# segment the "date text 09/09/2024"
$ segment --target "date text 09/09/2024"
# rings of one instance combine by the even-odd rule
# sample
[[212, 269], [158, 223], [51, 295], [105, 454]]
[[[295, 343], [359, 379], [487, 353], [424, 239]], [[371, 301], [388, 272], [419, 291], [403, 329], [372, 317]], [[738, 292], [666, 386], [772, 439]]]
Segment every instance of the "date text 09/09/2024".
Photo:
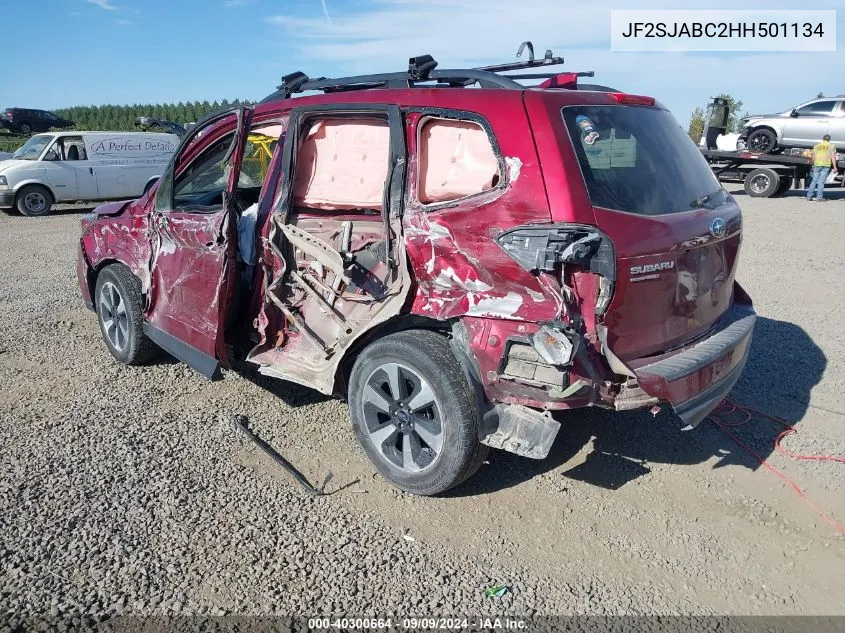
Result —
[[706, 23], [694, 22], [690, 23], [640, 22], [630, 22], [621, 36], [627, 38], [735, 38], [822, 38], [824, 34], [823, 23], [753, 22], [749, 23], [713, 22]]
[[489, 617], [463, 618], [441, 618], [407, 617], [400, 618], [309, 618], [307, 624], [309, 630], [353, 630], [372, 631], [455, 630], [477, 629], [490, 630], [527, 630], [527, 622], [520, 619]]

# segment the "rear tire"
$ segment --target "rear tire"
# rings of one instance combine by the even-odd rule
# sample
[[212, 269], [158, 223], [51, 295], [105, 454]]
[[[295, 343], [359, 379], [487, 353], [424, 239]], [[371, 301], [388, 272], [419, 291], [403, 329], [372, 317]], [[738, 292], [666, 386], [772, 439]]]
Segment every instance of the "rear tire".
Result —
[[780, 180], [780, 175], [772, 169], [766, 168], [759, 168], [750, 172], [746, 177], [744, 181], [744, 188], [747, 194], [752, 197], [760, 197], [767, 198], [775, 195], [781, 185]]
[[23, 215], [31, 217], [36, 217], [48, 215], [53, 205], [53, 199], [52, 195], [48, 189], [39, 185], [28, 185], [21, 188], [16, 197], [16, 208]]
[[766, 128], [762, 128], [751, 131], [746, 140], [746, 147], [750, 152], [765, 154], [770, 153], [777, 147], [777, 137], [774, 131]]
[[445, 337], [430, 331], [414, 330], [391, 335], [375, 341], [361, 353], [352, 369], [348, 393], [350, 416], [357, 439], [380, 474], [398, 488], [416, 495], [435, 495], [456, 486], [474, 474], [483, 462], [489, 448], [479, 442], [480, 415], [473, 392]]
[[30, 124], [25, 122], [19, 126], [19, 130], [20, 134], [24, 135], [28, 135], [32, 133], [32, 128]]
[[779, 186], [774, 196], [782, 196], [786, 194], [792, 187], [792, 176], [781, 176]]
[[110, 353], [120, 362], [127, 365], [141, 364], [154, 358], [160, 350], [143, 332], [143, 296], [139, 279], [124, 264], [113, 264], [104, 268], [98, 276], [94, 296], [95, 307], [103, 339]]

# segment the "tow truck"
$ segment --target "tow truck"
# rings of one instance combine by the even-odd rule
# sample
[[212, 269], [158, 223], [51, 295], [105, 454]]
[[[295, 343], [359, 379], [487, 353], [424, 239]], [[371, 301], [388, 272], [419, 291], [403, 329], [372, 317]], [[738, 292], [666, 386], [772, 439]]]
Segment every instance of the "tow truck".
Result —
[[[740, 182], [749, 196], [766, 198], [785, 195], [791, 188], [800, 189], [808, 186], [813, 163], [809, 150], [797, 148], [788, 148], [777, 154], [762, 154], [740, 149], [736, 151], [726, 151], [717, 149], [717, 138], [727, 132], [730, 101], [724, 98], [713, 98], [708, 108], [701, 151], [716, 176], [723, 182]], [[845, 167], [845, 156], [837, 153], [837, 163], [842, 171]], [[843, 184], [840, 176], [839, 185]]]

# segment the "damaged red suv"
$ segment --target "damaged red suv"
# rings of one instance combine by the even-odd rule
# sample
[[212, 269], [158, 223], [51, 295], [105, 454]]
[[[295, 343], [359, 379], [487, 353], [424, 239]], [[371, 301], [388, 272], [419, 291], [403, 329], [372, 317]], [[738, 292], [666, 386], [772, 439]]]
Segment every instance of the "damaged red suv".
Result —
[[402, 490], [425, 495], [443, 492], [472, 476], [491, 446], [538, 460], [546, 457], [560, 427], [555, 411], [591, 406], [620, 410], [669, 405], [689, 429], [695, 426], [728, 394], [745, 366], [755, 320], [751, 300], [734, 279], [741, 240], [741, 211], [671, 114], [653, 99], [579, 83], [576, 74], [539, 73], [543, 83], [526, 88], [507, 72], [563, 62], [549, 54], [545, 58], [483, 68], [443, 70], [428, 56], [411, 59], [409, 71], [338, 79], [312, 79], [296, 72], [260, 104], [211, 115], [188, 133], [160, 181], [138, 201], [105, 204], [84, 218], [77, 272], [85, 303], [96, 311], [106, 347], [123, 364], [141, 364], [163, 349], [211, 379], [223, 368], [249, 368], [347, 399], [355, 435], [380, 473]]

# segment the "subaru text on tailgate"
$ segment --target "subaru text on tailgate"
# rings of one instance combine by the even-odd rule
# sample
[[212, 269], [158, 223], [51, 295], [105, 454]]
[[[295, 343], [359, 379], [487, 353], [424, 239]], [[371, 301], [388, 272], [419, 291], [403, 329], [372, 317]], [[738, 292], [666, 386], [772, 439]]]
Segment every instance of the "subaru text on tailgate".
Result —
[[535, 59], [483, 68], [441, 70], [429, 55], [410, 59], [409, 71], [316, 81], [296, 72], [260, 104], [215, 114], [187, 133], [160, 181], [139, 200], [103, 205], [84, 218], [77, 273], [84, 299], [96, 312], [107, 348], [123, 364], [145, 363], [163, 349], [212, 379], [223, 368], [257, 367], [259, 372], [347, 399], [355, 435], [379, 472], [400, 489], [426, 495], [443, 492], [472, 476], [492, 446], [538, 460], [546, 457], [561, 426], [551, 412], [590, 406], [619, 410], [670, 405], [688, 429], [697, 426], [728, 393], [744, 368], [755, 320], [751, 301], [735, 280], [742, 228], [741, 212], [672, 115], [653, 99], [577, 82], [579, 74], [546, 72], [544, 84], [528, 88], [507, 76], [507, 71], [560, 64], [560, 58]]

